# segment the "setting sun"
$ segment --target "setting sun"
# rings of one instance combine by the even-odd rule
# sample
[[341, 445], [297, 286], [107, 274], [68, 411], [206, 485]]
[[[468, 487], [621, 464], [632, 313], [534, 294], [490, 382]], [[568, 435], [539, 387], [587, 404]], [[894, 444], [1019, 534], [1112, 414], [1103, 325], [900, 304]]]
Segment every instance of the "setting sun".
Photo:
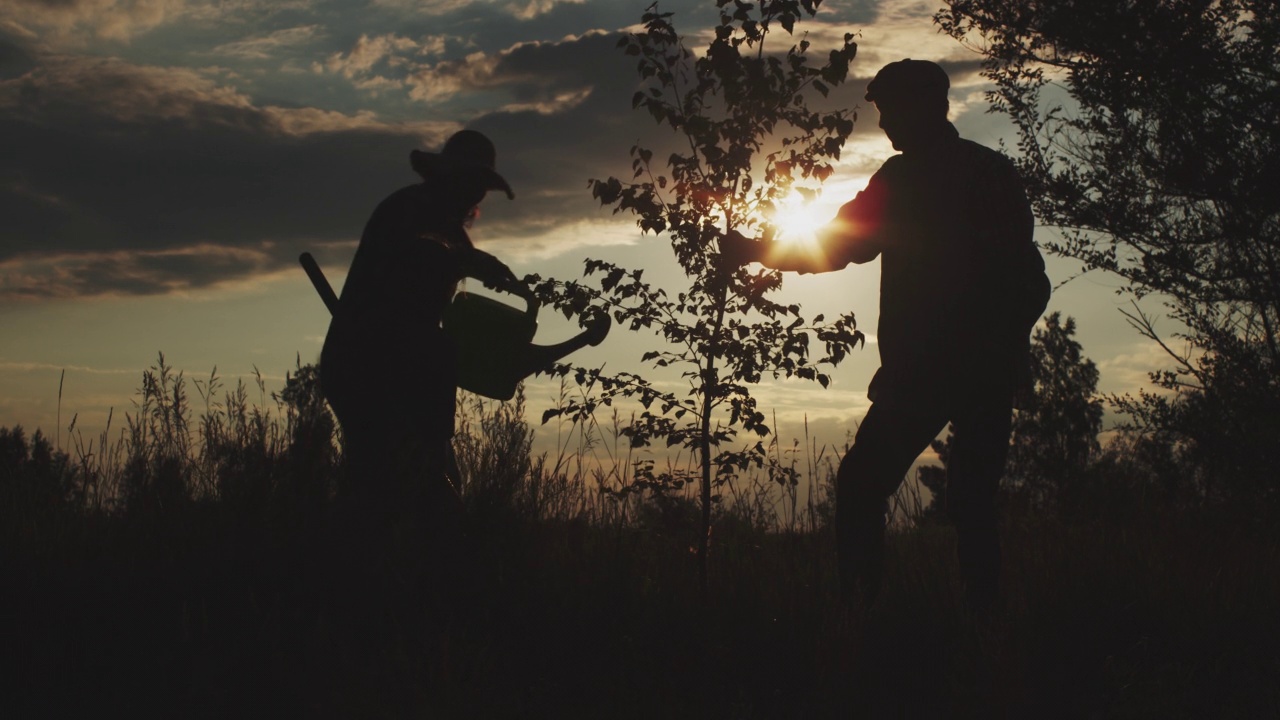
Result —
[[818, 203], [806, 202], [801, 195], [794, 194], [779, 202], [771, 220], [777, 228], [777, 239], [783, 243], [811, 246], [816, 245], [816, 233], [830, 218]]

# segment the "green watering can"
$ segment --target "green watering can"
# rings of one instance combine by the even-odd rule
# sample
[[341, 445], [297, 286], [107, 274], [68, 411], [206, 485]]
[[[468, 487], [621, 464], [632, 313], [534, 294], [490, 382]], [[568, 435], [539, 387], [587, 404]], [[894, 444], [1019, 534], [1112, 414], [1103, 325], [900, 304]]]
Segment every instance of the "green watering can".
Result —
[[[518, 383], [529, 375], [547, 369], [562, 358], [582, 347], [599, 345], [609, 333], [612, 321], [606, 314], [591, 321], [581, 333], [561, 343], [545, 346], [531, 343], [537, 328], [538, 301], [528, 289], [518, 284], [498, 290], [520, 297], [526, 303], [523, 310], [490, 297], [464, 292], [457, 293], [443, 314], [442, 327], [457, 342], [458, 387], [492, 399], [509, 400], [513, 397]], [[338, 298], [310, 253], [303, 253], [299, 260], [330, 312], [336, 311]]]

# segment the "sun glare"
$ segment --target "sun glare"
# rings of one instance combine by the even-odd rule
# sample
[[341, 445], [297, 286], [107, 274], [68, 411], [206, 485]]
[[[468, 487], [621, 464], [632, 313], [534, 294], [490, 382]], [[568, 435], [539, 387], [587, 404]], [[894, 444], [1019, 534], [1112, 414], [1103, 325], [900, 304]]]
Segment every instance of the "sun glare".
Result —
[[811, 203], [806, 203], [803, 198], [797, 195], [793, 195], [778, 203], [772, 220], [778, 230], [777, 239], [781, 242], [798, 245], [813, 246], [817, 243], [816, 234], [829, 218], [823, 215], [821, 210]]

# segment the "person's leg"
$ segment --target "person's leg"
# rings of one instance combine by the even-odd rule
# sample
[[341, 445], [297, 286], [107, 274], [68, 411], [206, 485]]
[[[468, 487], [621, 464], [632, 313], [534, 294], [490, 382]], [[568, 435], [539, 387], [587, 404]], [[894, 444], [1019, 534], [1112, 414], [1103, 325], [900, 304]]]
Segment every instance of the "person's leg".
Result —
[[953, 435], [947, 482], [947, 511], [957, 530], [957, 553], [967, 598], [977, 605], [989, 605], [998, 596], [1001, 556], [996, 508], [996, 495], [1007, 457], [1011, 427], [1011, 406], [1008, 400], [1000, 397], [993, 402], [983, 402], [964, 409], [953, 419]]
[[476, 583], [475, 557], [467, 541], [463, 501], [445, 476], [446, 456], [449, 440], [437, 435], [432, 437], [420, 427], [416, 432], [400, 436], [393, 452], [396, 461], [392, 475], [394, 482], [388, 493], [385, 517], [390, 533], [387, 549], [389, 561], [388, 574], [396, 580], [392, 601], [398, 603], [396, 613], [405, 623], [406, 632], [430, 631], [450, 622], [472, 602]]
[[857, 432], [853, 446], [842, 460], [837, 475], [837, 545], [841, 592], [847, 600], [859, 589], [867, 599], [873, 599], [879, 591], [882, 580], [887, 501], [899, 487], [911, 465], [946, 423], [945, 413], [933, 408], [896, 406], [879, 402], [873, 403]]

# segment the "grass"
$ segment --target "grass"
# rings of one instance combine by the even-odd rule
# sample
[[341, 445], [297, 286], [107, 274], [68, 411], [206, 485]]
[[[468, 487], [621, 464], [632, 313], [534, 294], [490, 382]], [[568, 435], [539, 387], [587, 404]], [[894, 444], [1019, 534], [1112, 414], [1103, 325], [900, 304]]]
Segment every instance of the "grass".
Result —
[[[741, 478], [717, 514], [708, 594], [699, 593], [691, 546], [693, 520], [686, 500], [605, 495], [594, 489], [625, 474], [626, 451], [610, 444], [607, 427], [566, 439], [560, 457], [532, 457], [520, 406], [473, 402], [460, 424], [459, 457], [467, 481], [468, 539], [446, 554], [408, 542], [363, 543], [342, 530], [342, 508], [329, 496], [340, 462], [303, 381], [269, 407], [264, 390], [253, 405], [244, 387], [222, 392], [214, 374], [197, 386], [206, 408], [193, 422], [180, 377], [159, 363], [119, 437], [78, 444], [65, 456], [32, 437], [18, 454], [12, 430], [0, 435], [0, 494], [4, 545], [0, 570], [8, 581], [0, 607], [8, 666], [0, 713], [7, 718], [133, 714], [138, 717], [455, 717], [762, 718], [881, 717], [1244, 718], [1280, 716], [1280, 550], [1271, 539], [1247, 534], [1227, 516], [1152, 507], [1125, 520], [1054, 518], [1018, 510], [1006, 514], [1006, 607], [990, 616], [972, 616], [960, 603], [952, 530], [944, 525], [902, 522], [889, 540], [890, 568], [883, 596], [871, 607], [845, 607], [836, 600], [833, 540], [819, 496], [791, 511], [767, 478]], [[806, 442], [805, 471], [829, 475], [833, 453]], [[474, 572], [460, 573], [441, 557], [462, 558]], [[611, 467], [583, 461], [592, 454], [615, 459]], [[782, 512], [762, 513], [770, 495]]]

